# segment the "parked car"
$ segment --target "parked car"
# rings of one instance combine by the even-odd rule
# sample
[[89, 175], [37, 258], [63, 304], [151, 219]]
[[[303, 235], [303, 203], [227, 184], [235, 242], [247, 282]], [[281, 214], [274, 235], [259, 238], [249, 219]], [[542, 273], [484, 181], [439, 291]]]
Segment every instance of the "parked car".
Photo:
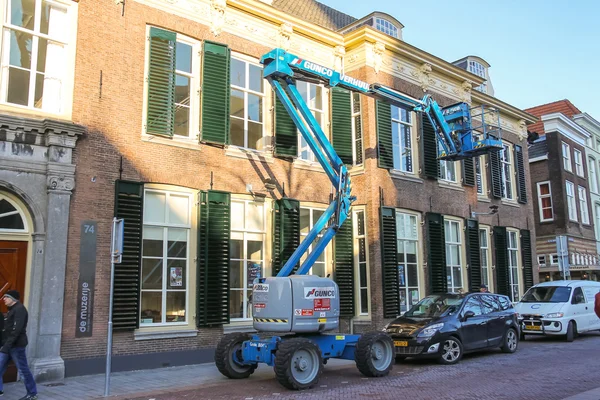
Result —
[[526, 335], [564, 335], [568, 342], [572, 342], [578, 333], [596, 330], [600, 330], [600, 319], [595, 315], [594, 308], [595, 295], [600, 291], [600, 282], [575, 280], [571, 281], [555, 281], [540, 283], [530, 288], [515, 307], [521, 328], [521, 340]]
[[425, 357], [436, 358], [441, 364], [456, 364], [465, 353], [485, 349], [499, 347], [506, 353], [513, 353], [518, 349], [519, 328], [516, 314], [509, 297], [488, 293], [470, 293], [468, 294], [454, 294], [432, 295], [425, 297], [403, 315], [386, 325], [384, 329], [393, 339], [396, 351], [396, 360], [401, 361], [408, 357]]

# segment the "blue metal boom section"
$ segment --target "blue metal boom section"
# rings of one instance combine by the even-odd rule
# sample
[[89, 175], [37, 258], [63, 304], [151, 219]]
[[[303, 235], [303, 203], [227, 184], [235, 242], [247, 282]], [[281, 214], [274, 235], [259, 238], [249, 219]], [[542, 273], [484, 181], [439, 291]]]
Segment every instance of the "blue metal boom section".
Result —
[[378, 84], [370, 84], [288, 53], [282, 49], [275, 49], [261, 57], [261, 62], [264, 66], [264, 75], [325, 171], [336, 191], [333, 201], [300, 245], [279, 272], [277, 276], [289, 276], [304, 254], [322, 231], [326, 229], [321, 238], [296, 273], [301, 275], [306, 274], [348, 217], [351, 204], [355, 199], [351, 194], [351, 181], [347, 169], [335, 151], [296, 87], [296, 81], [300, 80], [332, 87], [336, 86], [357, 92], [407, 110], [425, 113], [435, 131], [439, 147], [439, 159], [458, 160], [502, 149], [501, 139], [488, 133], [478, 134], [472, 131], [470, 109], [467, 103], [459, 103], [442, 109], [428, 94], [419, 100], [405, 95], [391, 88]]

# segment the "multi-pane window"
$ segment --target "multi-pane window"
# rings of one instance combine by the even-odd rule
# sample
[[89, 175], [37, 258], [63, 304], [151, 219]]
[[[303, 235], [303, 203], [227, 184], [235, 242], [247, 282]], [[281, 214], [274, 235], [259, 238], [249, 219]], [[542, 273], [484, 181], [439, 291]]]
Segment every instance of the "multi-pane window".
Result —
[[583, 163], [582, 152], [579, 150], [575, 149], [574, 152], [574, 158], [576, 173], [578, 175], [584, 177], [584, 172]]
[[[486, 78], [486, 68], [480, 63], [476, 61], [471, 60], [468, 62], [468, 66], [469, 72], [470, 72], [479, 76], [483, 78]], [[486, 87], [486, 83], [484, 83], [474, 89], [485, 93], [487, 92]]]
[[517, 232], [513, 231], [508, 231], [508, 244], [509, 266], [509, 278], [511, 298], [512, 302], [519, 302], [519, 274], [518, 255], [519, 251], [518, 244], [518, 236]]
[[355, 210], [353, 219], [354, 223], [354, 235], [355, 247], [358, 251], [358, 257], [355, 257], [356, 263], [356, 277], [355, 281], [358, 283], [356, 304], [357, 306], [359, 315], [368, 315], [369, 311], [368, 265], [367, 258], [367, 241], [365, 219], [365, 210]]
[[188, 317], [188, 304], [187, 297], [189, 266], [189, 245], [190, 237], [192, 196], [187, 193], [183, 193], [154, 190], [146, 190], [144, 200], [141, 287], [141, 307], [140, 323], [147, 326], [161, 324], [187, 323]]
[[570, 150], [570, 146], [562, 141], [562, 148], [563, 166], [566, 171], [572, 171], [571, 155]]
[[397, 252], [400, 311], [403, 312], [409, 309], [420, 300], [418, 270], [418, 224], [416, 215], [404, 213], [396, 211], [397, 245]]
[[362, 165], [364, 157], [363, 156], [363, 142], [362, 123], [361, 112], [360, 93], [352, 93], [352, 121], [353, 143], [353, 155], [354, 165]]
[[[303, 241], [325, 211], [325, 209], [321, 209], [309, 207], [301, 207], [300, 212], [300, 239]], [[309, 273], [310, 274], [322, 277], [326, 277], [329, 272], [327, 266], [327, 261], [331, 246], [331, 241], [328, 245], [326, 250], [321, 253], [313, 265]], [[306, 260], [307, 255], [311, 253], [315, 245], [322, 236], [322, 234], [319, 234], [317, 239], [310, 245], [307, 253], [305, 253], [301, 259], [301, 264]]]
[[[320, 126], [323, 128], [325, 121], [324, 113], [325, 93], [323, 86], [302, 81], [298, 81], [296, 84], [302, 98], [305, 102]], [[303, 136], [299, 132], [299, 159], [311, 162], [315, 162], [316, 160], [315, 156]]]
[[67, 63], [70, 59], [68, 52], [71, 28], [69, 6], [66, 2], [54, 0], [7, 0], [2, 2], [4, 9], [2, 52], [1, 102], [40, 110], [52, 113], [60, 113], [65, 111], [65, 99], [68, 95], [68, 88], [65, 81], [69, 67]]
[[231, 204], [230, 266], [230, 319], [247, 319], [252, 317], [252, 291], [254, 278], [265, 277], [264, 268], [265, 236], [266, 232], [265, 203], [260, 203], [249, 200], [237, 200], [232, 199]]
[[483, 170], [482, 165], [483, 161], [482, 156], [477, 156], [479, 157], [474, 157], [475, 164], [476, 184], [477, 192], [480, 196], [485, 194], [484, 190]]
[[599, 203], [595, 203], [595, 213], [596, 211], [595, 218], [595, 228], [598, 235], [600, 236], [600, 205]]
[[542, 267], [545, 267], [546, 265], [546, 255], [538, 255], [538, 265]]
[[376, 18], [376, 29], [395, 38], [398, 38], [398, 28], [393, 24], [389, 21], [381, 18]]
[[490, 253], [489, 242], [488, 237], [489, 237], [487, 229], [479, 229], [480, 249], [481, 275], [482, 283], [489, 287], [489, 265]]
[[587, 191], [584, 187], [580, 186], [578, 186], [578, 193], [580, 209], [581, 221], [584, 224], [590, 224], [589, 212], [588, 208], [587, 197]]
[[393, 155], [394, 169], [404, 172], [413, 173], [413, 149], [411, 117], [411, 112], [391, 105], [392, 130], [393, 148]]
[[565, 182], [567, 198], [568, 213], [570, 221], [576, 221], [578, 220], [577, 216], [577, 212], [575, 196], [575, 191], [574, 184], [569, 181]]
[[456, 166], [456, 162], [452, 161], [440, 160], [440, 179], [451, 182], [457, 182]]
[[263, 70], [260, 64], [245, 60], [240, 57], [231, 56], [230, 77], [231, 92], [230, 103], [230, 143], [233, 145], [250, 149], [260, 150], [264, 150], [264, 122], [263, 118], [264, 100], [264, 87]]
[[557, 266], [559, 263], [559, 258], [558, 254], [550, 254], [550, 265], [553, 266]]
[[596, 160], [590, 156], [588, 165], [589, 164], [588, 168], [589, 172], [590, 189], [592, 193], [598, 193], [598, 182], [597, 167]]
[[193, 93], [195, 92], [194, 88], [197, 83], [198, 78], [194, 74], [194, 42], [186, 39], [180, 35], [178, 35], [176, 46], [175, 70], [176, 74], [175, 83], [175, 96], [174, 100], [175, 110], [175, 115], [174, 134], [179, 136], [188, 137], [193, 137], [195, 125], [192, 121], [192, 116], [195, 112], [194, 107], [195, 105]]
[[502, 170], [503, 192], [503, 198], [510, 200], [514, 199], [512, 180], [513, 174], [513, 169], [511, 151], [511, 146], [507, 144], [503, 144], [503, 149], [501, 152], [501, 164]]
[[446, 265], [448, 289], [449, 292], [457, 292], [462, 289], [462, 270], [461, 266], [462, 252], [462, 243], [460, 223], [458, 221], [448, 220], [444, 220], [445, 232], [445, 240], [446, 244], [445, 248], [446, 254]]
[[541, 222], [553, 220], [553, 211], [551, 189], [550, 182], [549, 181], [545, 182], [541, 182], [537, 183], [538, 193], [538, 202]]

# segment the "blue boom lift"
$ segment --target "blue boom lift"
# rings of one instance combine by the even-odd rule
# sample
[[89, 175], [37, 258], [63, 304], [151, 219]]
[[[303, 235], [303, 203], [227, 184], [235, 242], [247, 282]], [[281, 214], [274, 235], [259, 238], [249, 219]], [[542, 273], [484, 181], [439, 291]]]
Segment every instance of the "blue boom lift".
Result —
[[[267, 337], [237, 333], [225, 335], [216, 347], [215, 362], [220, 372], [229, 378], [240, 379], [249, 377], [260, 362], [274, 367], [278, 382], [290, 389], [308, 389], [317, 383], [324, 364], [330, 358], [354, 359], [360, 372], [369, 377], [386, 376], [391, 369], [396, 355], [392, 339], [380, 330], [360, 335], [350, 335], [324, 332], [339, 330], [339, 299], [337, 283], [328, 278], [306, 275], [349, 215], [352, 202], [350, 175], [297, 89], [296, 81], [301, 80], [332, 87], [337, 86], [369, 96], [407, 110], [424, 113], [435, 130], [441, 160], [459, 160], [502, 149], [499, 129], [487, 129], [482, 111], [480, 132], [473, 130], [470, 107], [464, 102], [441, 108], [428, 94], [421, 100], [411, 98], [391, 88], [377, 84], [372, 85], [288, 53], [282, 49], [275, 49], [261, 57], [265, 76], [331, 181], [335, 191], [333, 201], [277, 275], [255, 279], [253, 286], [253, 326], [259, 332], [277, 333]], [[293, 276], [293, 270], [313, 243], [324, 230], [322, 236]]]

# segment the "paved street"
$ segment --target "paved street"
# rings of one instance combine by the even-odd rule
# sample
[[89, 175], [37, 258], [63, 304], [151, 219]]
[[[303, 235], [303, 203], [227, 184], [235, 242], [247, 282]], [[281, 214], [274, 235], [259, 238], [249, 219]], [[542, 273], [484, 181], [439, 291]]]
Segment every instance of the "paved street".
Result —
[[[318, 386], [309, 391], [291, 392], [280, 386], [275, 379], [271, 368], [262, 365], [249, 380], [229, 380], [221, 376], [212, 364], [119, 373], [113, 374], [111, 382], [113, 400], [228, 399], [252, 400], [267, 399], [396, 399], [400, 397], [413, 399], [536, 399], [560, 400], [576, 395], [572, 400], [600, 400], [600, 390], [584, 394], [580, 393], [600, 388], [597, 372], [600, 347], [600, 333], [586, 334], [571, 344], [558, 339], [532, 338], [521, 344], [518, 352], [512, 355], [495, 350], [481, 354], [468, 355], [456, 366], [441, 366], [432, 361], [407, 361], [401, 364], [396, 364], [390, 376], [378, 379], [363, 377], [356, 369], [353, 362], [333, 360], [328, 364]], [[66, 379], [64, 385], [53, 386], [39, 385], [40, 399], [90, 399], [102, 397], [104, 390], [104, 374]], [[5, 399], [11, 400], [20, 398], [25, 392], [22, 383], [5, 385]]]

